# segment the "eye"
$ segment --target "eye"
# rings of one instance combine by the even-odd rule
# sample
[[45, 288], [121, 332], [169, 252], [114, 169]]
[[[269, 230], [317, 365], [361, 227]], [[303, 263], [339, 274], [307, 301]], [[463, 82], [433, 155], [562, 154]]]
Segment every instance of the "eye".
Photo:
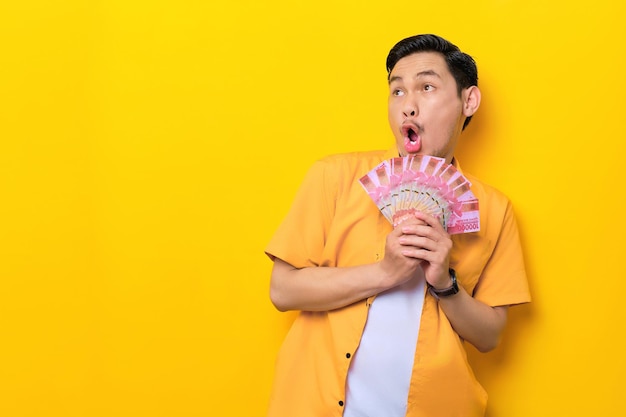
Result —
[[426, 91], [430, 91], [434, 90], [434, 86], [430, 84], [426, 84], [425, 86], [424, 84], [424, 90]]
[[395, 96], [403, 96], [404, 94], [405, 93], [401, 90], [399, 89], [395, 89], [393, 90], [392, 91], [392, 95]]

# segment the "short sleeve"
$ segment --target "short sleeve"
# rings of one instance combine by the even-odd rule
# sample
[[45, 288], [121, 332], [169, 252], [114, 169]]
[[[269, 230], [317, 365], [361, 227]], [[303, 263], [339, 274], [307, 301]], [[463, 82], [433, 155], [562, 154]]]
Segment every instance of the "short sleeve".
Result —
[[314, 163], [306, 174], [289, 211], [266, 247], [265, 252], [272, 260], [278, 258], [298, 268], [320, 265], [320, 261], [334, 212], [337, 188], [337, 176], [333, 168], [333, 164], [326, 160], [321, 160]]
[[525, 303], [530, 301], [530, 295], [517, 223], [515, 217], [511, 203], [507, 201], [502, 219], [501, 228], [493, 251], [486, 265], [474, 291], [474, 297], [492, 306], [511, 305]]

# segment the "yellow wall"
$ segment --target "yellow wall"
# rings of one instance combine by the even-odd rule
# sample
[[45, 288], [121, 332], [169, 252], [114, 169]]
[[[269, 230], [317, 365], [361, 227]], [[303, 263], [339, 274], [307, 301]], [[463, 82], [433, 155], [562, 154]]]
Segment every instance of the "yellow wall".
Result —
[[395, 41], [414, 33], [434, 32], [451, 39], [478, 59], [484, 103], [465, 135], [460, 154], [464, 168], [505, 191], [515, 203], [521, 225], [534, 304], [514, 309], [502, 348], [484, 356], [471, 351], [478, 375], [491, 394], [489, 416], [615, 415], [623, 410], [624, 360], [623, 246], [625, 201], [623, 177], [626, 37], [625, 6], [614, 0], [554, 4], [545, 1], [493, 0], [401, 3], [321, 0], [296, 2], [284, 0], [73, 1], [4, 1], [0, 5], [0, 416], [204, 416], [251, 417], [264, 415], [276, 352], [293, 315], [276, 313], [266, 297], [270, 264], [262, 250], [287, 209], [305, 170], [313, 160], [332, 152], [386, 147], [393, 141], [387, 127], [384, 58]]

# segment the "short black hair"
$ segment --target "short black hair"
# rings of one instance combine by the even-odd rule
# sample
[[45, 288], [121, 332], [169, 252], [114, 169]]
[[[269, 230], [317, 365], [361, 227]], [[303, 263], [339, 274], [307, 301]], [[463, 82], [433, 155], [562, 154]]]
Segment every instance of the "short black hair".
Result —
[[[450, 72], [455, 79], [459, 96], [464, 89], [478, 85], [478, 76], [476, 63], [471, 56], [463, 52], [455, 45], [445, 39], [433, 34], [422, 34], [406, 38], [398, 42], [390, 51], [387, 57], [386, 64], [388, 79], [392, 70], [400, 59], [412, 54], [422, 52], [433, 52], [440, 53], [444, 58]], [[467, 126], [472, 117], [471, 115], [465, 120], [463, 128]]]

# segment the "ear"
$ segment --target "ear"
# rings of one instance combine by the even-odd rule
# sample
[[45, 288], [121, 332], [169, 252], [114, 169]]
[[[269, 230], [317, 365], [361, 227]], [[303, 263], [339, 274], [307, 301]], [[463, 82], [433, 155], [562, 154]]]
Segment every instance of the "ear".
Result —
[[473, 115], [478, 109], [480, 105], [481, 99], [481, 92], [477, 86], [471, 86], [463, 91], [462, 95], [463, 101], [463, 112], [464, 116], [469, 117]]

